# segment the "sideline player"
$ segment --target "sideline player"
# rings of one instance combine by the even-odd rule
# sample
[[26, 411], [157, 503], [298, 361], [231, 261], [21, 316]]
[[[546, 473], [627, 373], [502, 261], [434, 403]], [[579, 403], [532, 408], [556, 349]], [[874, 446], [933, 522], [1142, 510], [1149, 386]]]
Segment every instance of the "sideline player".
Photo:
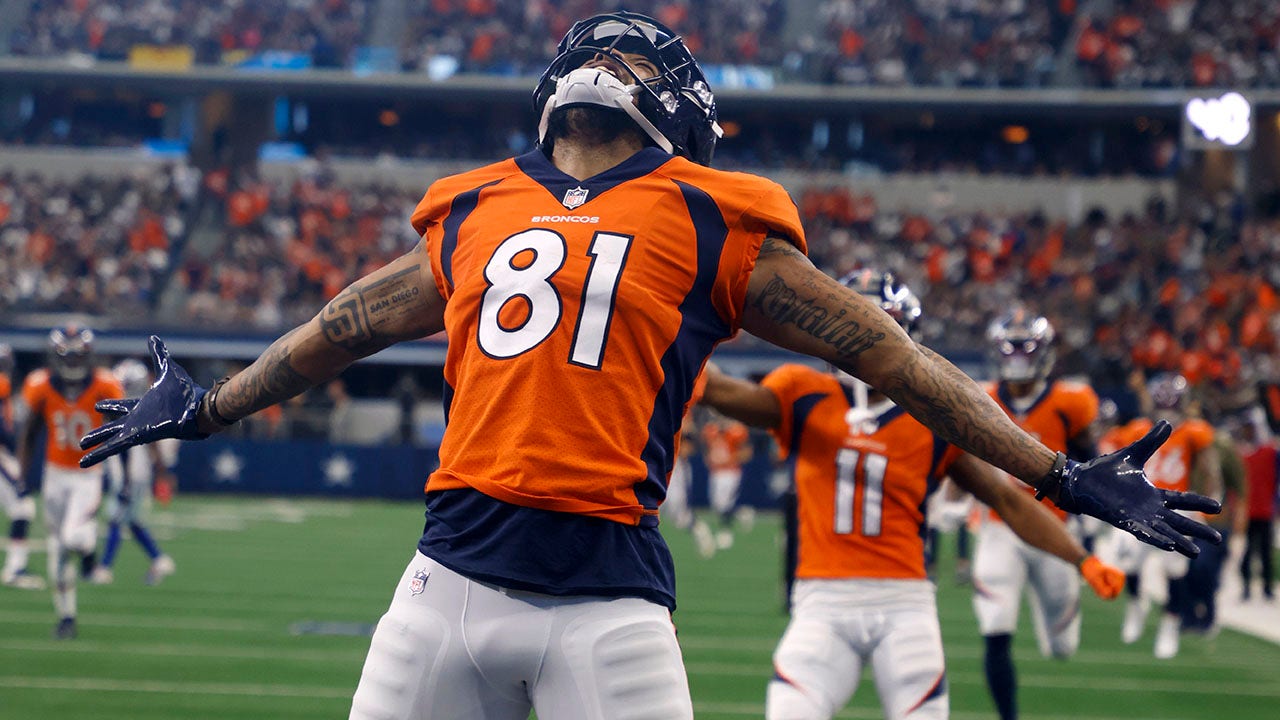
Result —
[[[993, 507], [982, 512], [973, 559], [973, 605], [985, 646], [984, 669], [990, 693], [1001, 720], [1013, 720], [1018, 716], [1016, 675], [1011, 644], [1025, 588], [1029, 593], [1033, 624], [1041, 655], [1068, 658], [1078, 650], [1081, 624], [1077, 568], [1017, 537], [1000, 513]], [[994, 321], [988, 330], [988, 340], [998, 379], [988, 390], [1002, 409], [1023, 429], [1049, 447], [1079, 460], [1095, 455], [1091, 426], [1098, 412], [1099, 398], [1087, 384], [1050, 378], [1055, 363], [1054, 330], [1048, 319], [1017, 307]], [[1068, 514], [1050, 503], [1049, 508], [1065, 526]]]
[[817, 270], [804, 255], [805, 242], [796, 207], [781, 187], [763, 178], [708, 168], [718, 131], [712, 93], [684, 43], [669, 28], [640, 14], [618, 12], [575, 22], [535, 92], [540, 146], [525, 155], [434, 182], [411, 218], [423, 241], [407, 254], [350, 285], [308, 322], [275, 341], [249, 368], [204, 390], [173, 362], [161, 340], [151, 340], [159, 380], [142, 398], [101, 404], [116, 419], [81, 438], [87, 467], [129, 446], [167, 437], [196, 440], [328, 379], [355, 361], [396, 343], [447, 331], [445, 430], [438, 468], [427, 480], [425, 529], [375, 633], [350, 713], [353, 718], [453, 717], [524, 720], [531, 708], [544, 720], [691, 718], [692, 702], [670, 614], [676, 600], [671, 556], [656, 525], [678, 433], [696, 376], [715, 346], [742, 328], [780, 346], [829, 361], [883, 391], [944, 436], [1071, 507], [1118, 523], [1165, 549], [1195, 552], [1186, 534], [1217, 536], [1170, 508], [1217, 508], [1212, 500], [1156, 492], [1126, 458], [1143, 459], [1163, 440], [1164, 425], [1126, 453], [1080, 464], [1068, 461], [1021, 431], [958, 368], [910, 340], [880, 309]]
[[[710, 364], [704, 403], [725, 414], [770, 430], [791, 460], [797, 491], [800, 525], [799, 558], [791, 621], [774, 654], [774, 677], [767, 689], [766, 717], [772, 720], [825, 720], [834, 716], [853, 696], [865, 666], [873, 672], [884, 714], [887, 719], [947, 717], [949, 703], [934, 586], [927, 580], [924, 562], [924, 506], [944, 475], [1004, 514], [1021, 538], [1077, 567], [1100, 596], [1112, 600], [1123, 588], [1123, 573], [1088, 554], [1046, 507], [1009, 482], [992, 467], [942, 440], [880, 393], [842, 372], [825, 372], [790, 363], [773, 371], [759, 384], [729, 377]], [[908, 333], [920, 313], [915, 295], [890, 275], [863, 270], [841, 281], [882, 306]]]
[[[132, 448], [108, 460], [106, 467], [109, 489], [107, 503], [108, 529], [101, 560], [90, 576], [93, 584], [109, 584], [114, 582], [113, 566], [124, 527], [128, 527], [134, 539], [148, 557], [149, 563], [143, 582], [154, 586], [173, 573], [177, 567], [171, 557], [163, 553], [144, 522], [145, 511], [150, 502], [153, 484], [172, 475], [171, 467], [176, 463], [179, 440], [165, 439], [141, 448]], [[150, 372], [142, 362], [129, 358], [119, 362], [111, 370], [129, 396], [139, 396], [145, 392], [152, 380]]]
[[[734, 540], [733, 528], [735, 524], [744, 465], [751, 459], [753, 452], [749, 432], [744, 425], [729, 418], [712, 417], [703, 424], [701, 433], [705, 461], [708, 467], [708, 483], [710, 506], [718, 520], [719, 527], [715, 534], [716, 549], [726, 550], [732, 547]], [[744, 518], [750, 514], [743, 512]], [[741, 510], [746, 511], [745, 505]]]
[[[1147, 381], [1142, 404], [1152, 419], [1139, 417], [1126, 424], [1118, 439], [1122, 443], [1139, 437], [1153, 426], [1153, 420], [1171, 423], [1173, 430], [1169, 439], [1144, 465], [1147, 476], [1157, 488], [1177, 491], [1190, 489], [1194, 477], [1200, 490], [1206, 494], [1219, 494], [1221, 486], [1221, 462], [1214, 444], [1214, 430], [1205, 420], [1189, 416], [1187, 408], [1188, 383], [1182, 375], [1167, 372], [1154, 375]], [[1187, 575], [1190, 561], [1185, 556], [1146, 552], [1146, 546], [1140, 543], [1130, 543], [1124, 535], [1113, 533], [1110, 559], [1131, 576], [1130, 593], [1121, 632], [1122, 641], [1127, 644], [1135, 643], [1143, 634], [1150, 607], [1154, 604], [1163, 607], [1152, 651], [1157, 659], [1168, 659], [1177, 656], [1180, 643], [1181, 616], [1188, 599]]]
[[19, 456], [24, 477], [28, 477], [34, 459], [36, 434], [42, 427], [46, 434], [43, 485], [43, 514], [47, 533], [48, 571], [58, 623], [54, 632], [57, 639], [72, 639], [77, 635], [77, 575], [92, 574], [97, 537], [96, 515], [102, 498], [102, 468], [80, 468], [77, 438], [104, 419], [94, 405], [100, 401], [121, 396], [123, 387], [107, 369], [93, 366], [93, 331], [75, 324], [50, 331], [48, 367], [30, 372], [23, 385], [22, 396], [30, 411], [19, 442]]
[[4, 564], [0, 572], [0, 584], [20, 589], [41, 590], [46, 586], [43, 578], [28, 571], [30, 549], [28, 543], [30, 523], [35, 514], [35, 500], [30, 494], [18, 460], [13, 452], [12, 372], [15, 364], [12, 349], [8, 344], [0, 344], [0, 507], [9, 519], [10, 527]]
[[[711, 528], [706, 521], [700, 518], [690, 505], [690, 495], [692, 484], [691, 458], [696, 451], [698, 444], [696, 425], [692, 411], [688, 411], [682, 420], [675, 460], [668, 481], [665, 499], [661, 507], [661, 516], [678, 528], [691, 532], [699, 555], [708, 559], [714, 556], [717, 548]], [[698, 377], [691, 395], [690, 408], [700, 399], [705, 389], [706, 380], [704, 372]]]

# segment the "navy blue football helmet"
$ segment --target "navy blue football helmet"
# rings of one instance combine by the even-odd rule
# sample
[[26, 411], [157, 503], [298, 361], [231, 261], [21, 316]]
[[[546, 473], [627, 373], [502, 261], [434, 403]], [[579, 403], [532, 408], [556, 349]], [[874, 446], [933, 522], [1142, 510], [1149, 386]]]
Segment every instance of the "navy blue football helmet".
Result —
[[640, 89], [635, 95], [635, 104], [641, 114], [670, 145], [672, 154], [682, 156], [702, 165], [709, 165], [717, 139], [721, 133], [713, 94], [702, 71], [680, 37], [657, 20], [638, 13], [622, 11], [593, 16], [575, 23], [558, 45], [557, 54], [541, 77], [533, 95], [534, 113], [541, 118], [548, 103], [556, 93], [559, 80], [599, 55], [606, 55], [628, 68], [620, 53], [643, 54], [657, 69], [657, 76], [642, 80], [635, 78]]
[[1054, 328], [1047, 318], [1033, 314], [1026, 309], [1019, 307], [1003, 315], [990, 325], [987, 333], [993, 363], [997, 366], [1000, 379], [1009, 382], [1032, 382], [1046, 379], [1054, 368], [1056, 352], [1053, 346], [1055, 337]]
[[913, 292], [890, 272], [880, 272], [870, 269], [862, 269], [850, 273], [839, 280], [841, 284], [869, 298], [886, 312], [909, 334], [913, 331], [922, 313], [921, 304]]
[[54, 329], [50, 332], [48, 339], [48, 350], [51, 369], [54, 375], [67, 382], [78, 383], [85, 380], [91, 371], [94, 340], [94, 332], [83, 325], [73, 323]]

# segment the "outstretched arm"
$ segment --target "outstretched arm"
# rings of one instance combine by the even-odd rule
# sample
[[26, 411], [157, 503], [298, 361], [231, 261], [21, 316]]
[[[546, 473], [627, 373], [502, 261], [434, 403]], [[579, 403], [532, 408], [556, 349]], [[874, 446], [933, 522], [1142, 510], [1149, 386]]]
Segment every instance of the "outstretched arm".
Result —
[[968, 491], [998, 514], [1019, 537], [1031, 545], [1077, 566], [1088, 556], [1087, 550], [1067, 531], [1065, 524], [1059, 521], [1047, 507], [1035, 501], [1029, 493], [1005, 480], [996, 469], [971, 455], [965, 453], [951, 467], [951, 477], [958, 486]]
[[1124, 573], [1093, 556], [1068, 532], [1065, 524], [1023, 490], [1006, 481], [996, 469], [972, 456], [965, 453], [951, 467], [951, 476], [957, 485], [967, 490], [998, 513], [1018, 537], [1035, 547], [1074, 565], [1096, 594], [1105, 599], [1114, 599], [1124, 587], [1125, 581]]
[[712, 363], [707, 363], [705, 370], [706, 376], [706, 388], [700, 403], [710, 406], [722, 414], [751, 426], [766, 429], [776, 428], [781, 422], [781, 406], [773, 392], [759, 384], [729, 376]]
[[443, 330], [444, 301], [436, 288], [425, 249], [421, 244], [414, 250], [352, 284], [330, 302], [312, 320], [275, 341], [250, 367], [207, 390], [194, 382], [182, 367], [172, 360], [162, 340], [152, 335], [151, 342], [157, 380], [141, 398], [102, 400], [94, 406], [110, 420], [79, 439], [81, 448], [89, 451], [80, 460], [81, 467], [89, 467], [132, 446], [154, 442], [163, 438], [201, 439], [258, 410], [287, 399], [334, 376], [355, 361], [400, 341], [423, 337]]
[[225, 427], [211, 418], [213, 412], [227, 421], [234, 421], [296, 395], [339, 374], [352, 363], [399, 342], [424, 337], [443, 330], [444, 303], [434, 283], [425, 249], [420, 242], [416, 249], [348, 286], [327, 304], [313, 319], [276, 340], [254, 363], [208, 395], [199, 416], [199, 430], [214, 433]]
[[1221, 537], [1210, 528], [1175, 513], [1176, 509], [1219, 512], [1218, 502], [1199, 495], [1158, 490], [1147, 483], [1141, 467], [1171, 432], [1168, 423], [1158, 423], [1146, 437], [1111, 455], [1078, 464], [1054, 452], [1019, 428], [974, 381], [945, 359], [914, 343], [890, 317], [869, 300], [818, 271], [794, 246], [779, 237], [765, 239], [749, 282], [744, 305], [743, 328], [777, 345], [824, 359], [881, 391], [947, 441], [1030, 484], [1065, 510], [1095, 516], [1153, 545], [1194, 557], [1199, 550], [1185, 535], [1189, 534], [1219, 542]]
[[1055, 453], [1021, 430], [990, 398], [981, 387], [944, 358], [913, 342], [890, 316], [868, 300], [817, 270], [802, 253], [784, 239], [766, 238], [748, 286], [743, 325], [749, 332], [780, 346], [823, 359], [875, 387], [950, 442], [1003, 469], [1027, 483], [1037, 486], [1054, 465]]

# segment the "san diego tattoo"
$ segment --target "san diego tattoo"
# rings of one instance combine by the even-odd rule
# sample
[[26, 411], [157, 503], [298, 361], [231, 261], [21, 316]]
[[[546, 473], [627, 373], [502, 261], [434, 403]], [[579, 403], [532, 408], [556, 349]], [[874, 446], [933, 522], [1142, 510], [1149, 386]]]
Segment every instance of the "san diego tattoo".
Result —
[[422, 292], [415, 280], [420, 271], [418, 264], [363, 287], [352, 286], [329, 302], [321, 312], [320, 322], [326, 341], [357, 355], [368, 355], [392, 344], [401, 338], [394, 334], [378, 331], [383, 327], [394, 324], [406, 315], [418, 311]]

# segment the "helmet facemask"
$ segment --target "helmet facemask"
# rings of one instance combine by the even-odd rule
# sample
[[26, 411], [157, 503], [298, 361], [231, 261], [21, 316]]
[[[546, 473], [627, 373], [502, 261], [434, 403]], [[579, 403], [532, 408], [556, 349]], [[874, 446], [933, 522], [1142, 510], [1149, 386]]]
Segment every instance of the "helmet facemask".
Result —
[[50, 332], [49, 345], [50, 362], [53, 373], [62, 380], [71, 383], [80, 383], [86, 380], [90, 371], [94, 336], [91, 330], [74, 325], [63, 328], [57, 328]]
[[1045, 317], [1032, 317], [1024, 311], [1018, 310], [993, 323], [988, 333], [991, 353], [1001, 381], [1017, 383], [1031, 383], [1046, 380], [1052, 370], [1056, 359], [1056, 352], [1053, 347], [1054, 335], [1053, 327]]
[[[594, 106], [626, 112], [650, 141], [665, 151], [708, 166], [721, 129], [716, 122], [715, 99], [698, 65], [679, 36], [657, 21], [637, 13], [619, 12], [592, 17], [575, 24], [560, 43], [557, 56], [544, 73], [534, 93], [534, 108], [539, 117], [539, 142], [547, 152], [553, 139], [547, 137], [548, 120], [555, 109], [578, 106]], [[657, 69], [656, 77], [639, 79], [621, 54], [641, 54]], [[601, 54], [610, 58], [631, 78], [619, 79], [602, 69], [581, 67]]]

